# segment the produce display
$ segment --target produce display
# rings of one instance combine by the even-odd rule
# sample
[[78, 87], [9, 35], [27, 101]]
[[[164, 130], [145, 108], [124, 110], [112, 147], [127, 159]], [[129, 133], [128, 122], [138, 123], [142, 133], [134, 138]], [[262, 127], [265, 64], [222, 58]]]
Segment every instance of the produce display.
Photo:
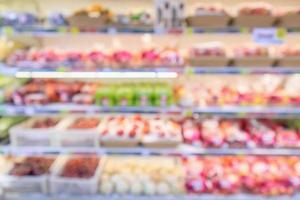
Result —
[[206, 119], [201, 121], [196, 122], [193, 120], [187, 120], [182, 123], [182, 131], [184, 142], [189, 144], [193, 144], [199, 146], [219, 148], [238, 148], [275, 147], [279, 148], [283, 147], [288, 148], [300, 148], [299, 132], [297, 128], [291, 127], [284, 123], [267, 120], [258, 120], [250, 119], [248, 120], [244, 119], [240, 120], [218, 119]]
[[168, 84], [160, 83], [156, 83], [122, 84], [102, 84], [98, 82], [92, 83], [79, 81], [73, 82], [69, 82], [53, 80], [32, 80], [21, 86], [11, 93], [11, 91], [7, 92], [7, 102], [10, 102], [16, 105], [43, 105], [51, 103], [64, 103], [89, 104], [95, 104], [105, 106], [161, 106], [161, 107], [173, 105], [174, 99], [173, 89]]
[[232, 106], [236, 105], [243, 106], [255, 106], [259, 105], [270, 106], [275, 105], [280, 106], [284, 105], [289, 106], [295, 106], [299, 104], [299, 90], [296, 86], [299, 80], [299, 76], [292, 76], [286, 79], [275, 76], [267, 76], [248, 78], [244, 77], [240, 79], [236, 77], [231, 76], [216, 80], [215, 84], [210, 84], [211, 78], [213, 77], [204, 76], [193, 83], [189, 82], [183, 85], [180, 104], [186, 106], [206, 107], [211, 106]]
[[0, 134], [0, 198], [15, 200], [28, 199], [138, 199], [184, 200], [209, 199], [242, 199], [296, 200], [300, 198], [300, 62], [299, 30], [300, 24], [300, 1], [272, 1], [258, 2], [242, 0], [218, 3], [211, 1], [180, 0], [130, 1], [102, 0], [97, 2], [73, 1], [36, 1], [16, 2], [11, 0], [0, 3]]
[[15, 162], [12, 168], [9, 173], [10, 175], [15, 176], [38, 176], [43, 175], [49, 173], [50, 168], [52, 165], [55, 159], [54, 158], [36, 157], [27, 157], [19, 162]]
[[6, 59], [6, 63], [11, 66], [21, 68], [33, 68], [37, 69], [41, 68], [56, 69], [60, 64], [71, 69], [84, 69], [88, 70], [106, 68], [112, 68], [116, 69], [132, 67], [134, 68], [162, 66], [163, 67], [176, 67], [184, 65], [184, 58], [177, 49], [165, 48], [163, 49], [146, 49], [136, 53], [125, 50], [116, 50], [111, 52], [100, 50], [91, 50], [86, 52], [82, 51], [66, 51], [50, 49], [40, 49], [18, 50], [13, 53]]
[[[55, 142], [46, 144], [36, 139], [34, 133], [39, 137], [43, 134], [47, 134], [49, 140], [60, 137], [64, 138], [60, 146], [66, 146], [84, 144], [83, 146], [92, 146], [100, 144], [104, 146], [113, 147], [131, 147], [139, 145], [157, 148], [161, 147], [168, 148], [176, 146], [183, 143], [193, 145], [196, 147], [213, 148], [269, 148], [273, 147], [280, 148], [300, 148], [299, 121], [295, 120], [242, 119], [225, 119], [211, 118], [198, 120], [194, 118], [186, 118], [179, 116], [164, 115], [160, 116], [152, 115], [132, 115], [110, 114], [98, 118], [94, 117], [79, 117], [74, 119], [68, 117], [60, 119], [55, 129], [46, 128], [45, 124], [35, 127], [38, 124], [57, 121], [57, 118], [49, 117], [42, 120], [38, 119], [30, 119], [22, 123], [27, 126], [26, 128], [20, 124], [10, 130], [11, 137], [16, 132], [22, 132], [22, 137], [18, 139], [23, 141], [27, 137], [26, 141], [31, 140], [36, 143], [31, 145], [55, 145]], [[20, 146], [25, 145], [21, 141], [13, 145]], [[32, 127], [28, 126], [31, 122]]]
[[251, 43], [238, 46], [226, 46], [221, 42], [216, 41], [207, 43], [199, 43], [187, 48], [172, 48], [168, 47], [162, 48], [146, 48], [136, 51], [130, 51], [121, 49], [115, 50], [93, 49], [84, 51], [72, 50], [66, 50], [43, 48], [37, 48], [10, 50], [9, 56], [5, 56], [5, 62], [8, 66], [23, 69], [57, 69], [61, 66], [64, 66], [65, 70], [82, 70], [87, 71], [111, 69], [135, 69], [148, 68], [146, 69], [161, 67], [166, 68], [190, 66], [206, 67], [207, 66], [232, 66], [241, 67], [254, 66], [258, 67], [281, 66], [281, 64], [274, 61], [279, 61], [283, 59], [292, 57], [299, 60], [297, 52], [298, 47], [284, 45], [273, 47], [254, 44]]
[[183, 182], [184, 178], [184, 172], [182, 168], [174, 158], [168, 157], [150, 157], [146, 158], [136, 157], [109, 157], [102, 172], [100, 182], [100, 193], [107, 195], [111, 194], [128, 195], [144, 195], [148, 196], [153, 195], [171, 195], [182, 194], [184, 191], [184, 186]]
[[[208, 194], [220, 194], [224, 195], [245, 194], [252, 194], [268, 196], [293, 195], [299, 192], [299, 170], [300, 162], [299, 157], [293, 156], [281, 157], [283, 156], [223, 156], [219, 157], [209, 156], [196, 157], [194, 156], [179, 158], [181, 157], [163, 157], [159, 156], [141, 157], [134, 156], [128, 157], [114, 156], [110, 156], [100, 163], [102, 170], [97, 176], [96, 187], [96, 193], [103, 195], [137, 195], [148, 196], [157, 195], [161, 196], [170, 195], [195, 194], [201, 195]], [[73, 156], [67, 160], [62, 170], [61, 176], [65, 178], [76, 178], [77, 181], [72, 180], [74, 184], [80, 180], [87, 180], [95, 175], [96, 168], [98, 168], [100, 158], [93, 156]], [[37, 175], [47, 173], [53, 160], [46, 156], [26, 159], [28, 164], [36, 160], [35, 164], [20, 165], [14, 171], [11, 176]], [[56, 183], [54, 179], [50, 179], [50, 185], [47, 186], [51, 192]], [[70, 190], [65, 184], [65, 190]], [[4, 179], [0, 179], [2, 184]], [[80, 191], [84, 191], [82, 187]]]
[[201, 194], [208, 193], [228, 195], [246, 192], [247, 193], [264, 195], [269, 196], [292, 195], [298, 192], [299, 188], [299, 165], [300, 167], [299, 157], [258, 157], [246, 156], [236, 157], [232, 156], [216, 157], [204, 156], [206, 157], [191, 157], [183, 160], [186, 170], [186, 188], [187, 192]]
[[[48, 16], [37, 11], [40, 15], [30, 12], [18, 12], [10, 10], [3, 12], [0, 17], [0, 26], [6, 26], [23, 27], [52, 25], [50, 27], [60, 27], [62, 26], [79, 28], [82, 31], [92, 31], [101, 30], [110, 27], [148, 30], [148, 28], [153, 28], [154, 24], [154, 18], [151, 13], [143, 9], [133, 9], [126, 13], [115, 13], [110, 9], [99, 3], [93, 3], [75, 10], [71, 10], [68, 14], [58, 11], [50, 13]], [[192, 13], [183, 13], [187, 26], [206, 28], [221, 28], [233, 26], [246, 27], [258, 27], [262, 26], [267, 27], [274, 25], [290, 28], [300, 27], [296, 22], [299, 18], [299, 7], [295, 6], [290, 8], [280, 7], [274, 7], [270, 4], [265, 2], [246, 2], [229, 7], [221, 4], [211, 3], [193, 4]], [[231, 19], [233, 19], [233, 24], [231, 23]], [[190, 5], [186, 4], [186, 8]]]

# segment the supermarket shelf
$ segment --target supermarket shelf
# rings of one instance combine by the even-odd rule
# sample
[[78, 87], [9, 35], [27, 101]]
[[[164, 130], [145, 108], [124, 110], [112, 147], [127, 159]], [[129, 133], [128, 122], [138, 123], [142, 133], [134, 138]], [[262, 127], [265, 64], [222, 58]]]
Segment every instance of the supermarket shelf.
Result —
[[176, 148], [149, 148], [143, 147], [121, 148], [91, 147], [31, 147], [24, 147], [2, 146], [1, 149], [3, 154], [22, 155], [33, 155], [56, 154], [84, 153], [91, 153], [101, 155], [111, 154], [132, 155], [145, 155], [143, 156], [152, 155], [213, 155], [217, 156], [226, 155], [259, 155], [282, 156], [290, 156], [288, 155], [300, 156], [300, 149], [274, 148], [256, 148], [250, 149], [228, 148], [204, 148], [185, 144], [181, 144]]
[[20, 106], [8, 105], [4, 104], [0, 105], [0, 114], [10, 116], [21, 115], [30, 116], [39, 114], [43, 115], [60, 114], [65, 114], [69, 113], [78, 114], [88, 114], [92, 115], [95, 114], [116, 112], [119, 113], [169, 113], [189, 115], [189, 114], [210, 115], [225, 117], [243, 118], [245, 117], [249, 118], [254, 117], [279, 118], [300, 117], [300, 107], [285, 106], [281, 107], [247, 106], [233, 106], [213, 107], [191, 108], [185, 108], [176, 106], [166, 107], [155, 107], [151, 106], [143, 107], [134, 106], [130, 107], [121, 107], [117, 106], [111, 107], [103, 107], [95, 105], [62, 104], [57, 103], [57, 104], [42, 105], [28, 106]]
[[[64, 26], [56, 27], [46, 26], [42, 26], [36, 25], [38, 26], [25, 26], [21, 27], [5, 26], [0, 27], [0, 33], [8, 35], [19, 34], [27, 34], [37, 36], [54, 36], [58, 34], [83, 34], [87, 33], [100, 34], [107, 34], [126, 33], [135, 34], [133, 33], [141, 34], [145, 33], [164, 34], [189, 34], [214, 33], [251, 33], [252, 29], [245, 27], [237, 27], [231, 26], [220, 28], [214, 28], [192, 27], [183, 27], [168, 29], [158, 29], [154, 27], [131, 27], [117, 28], [109, 25], [104, 27], [100, 29], [88, 31], [82, 31], [75, 27]], [[283, 29], [287, 32], [292, 33], [300, 33], [300, 28], [294, 28], [272, 27], [263, 27], [266, 28], [276, 28]]]
[[300, 195], [290, 196], [268, 197], [261, 196], [257, 195], [230, 195], [232, 196], [224, 195], [205, 195], [207, 194], [199, 195], [192, 195], [170, 196], [129, 196], [125, 195], [123, 196], [113, 195], [105, 196], [101, 195], [81, 196], [70, 196], [66, 195], [62, 196], [49, 196], [38, 194], [33, 195], [19, 194], [21, 195], [8, 196], [3, 199], [6, 200], [68, 200], [71, 198], [75, 200], [120, 200], [118, 199], [127, 200], [182, 200], [199, 200], [197, 199], [206, 200], [229, 200], [227, 199], [234, 200], [296, 200], [300, 198]]
[[4, 75], [17, 77], [18, 78], [176, 78], [180, 74], [296, 74], [300, 73], [300, 66], [291, 68], [287, 67], [243, 67], [245, 68], [237, 67], [193, 67], [169, 68], [129, 69], [120, 69], [116, 70], [110, 69], [100, 69], [93, 71], [85, 71], [73, 69], [70, 67], [63, 67], [48, 69], [42, 69], [32, 68], [20, 69], [12, 67], [7, 67], [3, 64], [0, 64], [0, 73]]

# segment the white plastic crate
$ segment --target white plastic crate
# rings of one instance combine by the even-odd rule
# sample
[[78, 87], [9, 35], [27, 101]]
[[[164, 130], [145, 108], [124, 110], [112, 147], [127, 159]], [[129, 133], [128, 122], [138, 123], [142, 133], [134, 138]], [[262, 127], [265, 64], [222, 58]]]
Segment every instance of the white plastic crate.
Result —
[[102, 165], [104, 164], [105, 158], [101, 157], [97, 167], [94, 175], [90, 178], [71, 178], [61, 177], [60, 175], [62, 172], [64, 168], [66, 163], [70, 157], [68, 156], [61, 156], [60, 158], [56, 160], [55, 168], [54, 172], [50, 178], [50, 193], [54, 195], [64, 194], [79, 195], [89, 195], [96, 194], [98, 190], [99, 180], [100, 182], [100, 176], [102, 169]]
[[76, 129], [68, 128], [78, 119], [82, 117], [71, 117], [64, 119], [59, 125], [58, 130], [59, 128], [58, 134], [56, 134], [55, 143], [55, 145], [59, 146], [72, 147], [98, 147], [99, 145], [97, 139], [99, 132], [99, 127], [101, 123], [99, 122], [98, 126], [94, 128], [82, 129]]
[[[9, 174], [14, 165], [14, 163], [15, 162], [9, 161], [5, 167], [5, 173], [0, 176], [0, 181], [1, 187], [4, 193], [47, 193], [48, 191], [48, 187], [49, 175], [45, 174], [40, 176], [14, 176]], [[49, 174], [50, 174], [53, 169], [53, 167], [54, 163], [53, 163], [49, 170]], [[20, 157], [19, 160], [26, 159]]]
[[[58, 130], [57, 128], [60, 122], [58, 122], [55, 126], [47, 128], [32, 128], [32, 127], [37, 120], [46, 119], [42, 117], [38, 117], [40, 118], [32, 118], [23, 122], [23, 123], [17, 125], [13, 127], [9, 130], [10, 140], [12, 145], [15, 146], [49, 146], [53, 145], [55, 136], [56, 135]], [[60, 120], [59, 118], [55, 118], [53, 119]]]

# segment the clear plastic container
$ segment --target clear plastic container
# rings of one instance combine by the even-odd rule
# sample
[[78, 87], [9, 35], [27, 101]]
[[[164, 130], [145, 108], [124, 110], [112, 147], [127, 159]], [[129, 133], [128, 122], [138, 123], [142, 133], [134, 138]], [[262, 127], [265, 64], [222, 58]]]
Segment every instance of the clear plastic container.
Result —
[[[48, 186], [49, 176], [50, 175], [46, 174], [39, 176], [14, 176], [9, 174], [9, 173], [14, 166], [14, 164], [13, 160], [9, 160], [11, 161], [8, 161], [5, 167], [5, 173], [0, 176], [0, 183], [4, 193], [47, 193], [48, 191]], [[49, 170], [50, 174], [53, 169], [53, 167], [54, 163], [53, 163]], [[21, 161], [22, 159], [26, 159], [23, 157], [16, 158]]]
[[37, 121], [38, 120], [42, 120], [47, 118], [45, 117], [40, 117], [38, 118], [32, 118], [23, 122], [23, 123], [17, 125], [13, 127], [9, 130], [10, 140], [12, 145], [15, 146], [41, 146], [41, 147], [53, 145], [55, 136], [58, 132], [59, 118], [53, 118], [54, 120], [58, 120], [58, 121], [55, 126], [44, 128], [33, 128], [33, 126]]
[[[71, 117], [63, 120], [59, 126], [59, 130], [57, 135], [56, 133], [55, 145], [59, 146], [72, 147], [97, 147], [99, 146], [99, 142], [97, 140], [97, 136], [99, 133], [100, 119], [97, 127], [91, 128], [73, 128], [69, 127], [74, 123], [77, 122], [75, 121], [79, 119], [82, 117]], [[87, 120], [89, 118], [83, 117]]]
[[61, 177], [60, 175], [62, 172], [64, 168], [66, 163], [70, 157], [68, 156], [62, 156], [57, 159], [57, 161], [55, 165], [56, 168], [50, 179], [50, 193], [55, 195], [62, 194], [83, 195], [89, 195], [96, 194], [98, 190], [99, 181], [100, 179], [100, 175], [102, 170], [102, 166], [105, 160], [105, 158], [101, 157], [100, 161], [93, 176], [90, 178], [71, 178]]
[[[99, 128], [99, 132], [98, 136], [99, 136], [98, 140], [99, 140], [102, 146], [109, 147], [133, 147], [138, 146], [141, 140], [142, 134], [141, 132], [136, 132], [134, 137], [129, 137], [126, 133], [125, 135], [126, 129], [126, 127], [123, 127], [124, 132], [124, 136], [119, 136], [115, 133], [113, 129], [117, 127], [106, 126], [109, 122], [108, 123], [108, 118], [121, 116], [126, 118], [130, 118], [134, 115], [126, 114], [119, 114], [113, 115], [109, 114], [111, 115], [106, 115], [102, 116], [101, 124]], [[104, 135], [101, 134], [105, 131], [103, 130], [108, 130], [108, 134], [104, 136]]]

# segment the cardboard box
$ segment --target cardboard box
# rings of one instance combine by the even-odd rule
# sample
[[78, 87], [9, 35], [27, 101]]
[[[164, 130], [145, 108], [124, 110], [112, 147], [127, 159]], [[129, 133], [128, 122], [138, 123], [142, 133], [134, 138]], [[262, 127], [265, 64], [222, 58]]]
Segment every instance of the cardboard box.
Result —
[[213, 57], [207, 57], [189, 58], [188, 61], [189, 65], [193, 66], [202, 67], [221, 67], [228, 66], [230, 59], [226, 57], [221, 56], [217, 57], [215, 56]]
[[274, 62], [274, 59], [269, 57], [261, 57], [257, 56], [259, 57], [246, 57], [234, 58], [233, 65], [239, 67], [268, 67], [273, 66]]
[[264, 15], [238, 15], [238, 16], [234, 18], [234, 26], [241, 27], [247, 27], [251, 28], [258, 27], [269, 27], [273, 26], [274, 22], [275, 22], [275, 18], [274, 16]]
[[281, 67], [300, 67], [300, 56], [293, 56], [289, 57], [284, 57], [279, 59], [277, 63], [278, 66]]
[[299, 28], [300, 26], [300, 14], [296, 14], [290, 13], [279, 17], [279, 21], [278, 25], [282, 27], [289, 28]]
[[186, 22], [188, 26], [193, 27], [213, 28], [222, 28], [227, 27], [230, 21], [230, 16], [226, 15], [205, 15], [201, 16], [191, 16], [186, 18]]
[[80, 29], [98, 29], [105, 28], [105, 27], [109, 21], [109, 19], [107, 16], [91, 17], [90, 17], [86, 15], [76, 15], [69, 17], [67, 20], [70, 26], [72, 27], [76, 27]]

